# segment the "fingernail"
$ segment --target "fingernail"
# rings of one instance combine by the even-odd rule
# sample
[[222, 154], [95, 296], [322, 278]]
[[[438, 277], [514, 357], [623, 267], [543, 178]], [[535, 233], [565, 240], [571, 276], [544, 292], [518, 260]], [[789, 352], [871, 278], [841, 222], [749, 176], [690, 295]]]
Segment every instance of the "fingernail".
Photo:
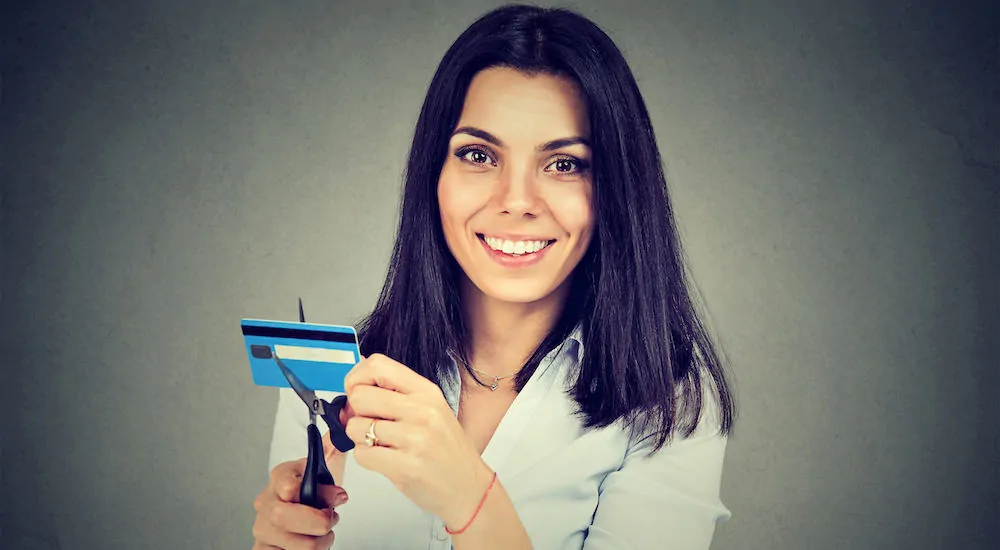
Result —
[[334, 501], [334, 506], [339, 506], [347, 502], [348, 498], [347, 494], [346, 493], [342, 493], [336, 497]]

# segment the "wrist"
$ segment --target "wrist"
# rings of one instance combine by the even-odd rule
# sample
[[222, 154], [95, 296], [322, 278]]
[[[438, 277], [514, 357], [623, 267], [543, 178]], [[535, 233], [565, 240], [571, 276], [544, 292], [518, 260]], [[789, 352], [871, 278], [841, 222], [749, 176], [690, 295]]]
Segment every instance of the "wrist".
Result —
[[474, 517], [464, 525], [455, 526], [445, 523], [452, 540], [452, 545], [455, 550], [528, 550], [534, 547], [506, 489], [498, 478], [493, 485], [485, 494], [485, 498], [480, 497], [483, 504]]
[[497, 476], [486, 464], [481, 462], [473, 477], [473, 481], [469, 484], [467, 489], [462, 490], [459, 498], [455, 499], [455, 506], [441, 518], [450, 534], [458, 534], [474, 522], [489, 498], [498, 483]]

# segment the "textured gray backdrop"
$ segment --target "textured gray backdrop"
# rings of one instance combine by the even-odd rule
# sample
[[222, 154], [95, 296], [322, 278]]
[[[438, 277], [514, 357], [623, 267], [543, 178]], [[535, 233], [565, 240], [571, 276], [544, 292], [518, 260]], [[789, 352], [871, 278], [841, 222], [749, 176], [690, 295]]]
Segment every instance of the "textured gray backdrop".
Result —
[[[460, 31], [494, 2], [209, 2], [161, 0], [137, 2], [60, 1], [6, 7], [2, 22], [2, 433], [0, 547], [10, 549], [250, 548], [253, 498], [263, 485], [276, 391], [252, 385], [237, 323], [244, 316], [293, 320], [297, 295], [314, 322], [353, 322], [374, 304], [395, 229], [401, 171], [419, 106], [437, 61]], [[998, 359], [1000, 255], [1000, 184], [997, 7], [958, 2], [802, 1], [602, 2], [573, 3], [604, 27], [625, 51], [648, 103], [664, 154], [690, 263], [715, 328], [732, 362], [742, 413], [730, 446], [722, 491], [735, 517], [717, 530], [717, 549], [985, 549], [998, 547]]]

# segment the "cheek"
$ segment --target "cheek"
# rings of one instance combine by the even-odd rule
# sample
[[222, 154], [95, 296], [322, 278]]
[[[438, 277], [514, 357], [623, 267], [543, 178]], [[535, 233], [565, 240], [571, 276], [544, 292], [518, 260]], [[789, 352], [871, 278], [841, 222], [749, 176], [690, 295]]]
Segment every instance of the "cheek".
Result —
[[447, 231], [455, 216], [457, 208], [458, 210], [457, 190], [453, 180], [447, 173], [442, 172], [438, 185], [437, 192], [440, 213], [442, 223]]
[[567, 232], [578, 235], [581, 240], [589, 239], [594, 219], [591, 197], [589, 189], [569, 194], [564, 194], [555, 201], [550, 203], [556, 205], [552, 209], [552, 213], [558, 224]]
[[469, 193], [468, 185], [462, 185], [460, 179], [443, 170], [438, 185], [438, 201], [442, 225], [447, 235], [460, 231], [462, 227], [477, 210], [477, 198]]

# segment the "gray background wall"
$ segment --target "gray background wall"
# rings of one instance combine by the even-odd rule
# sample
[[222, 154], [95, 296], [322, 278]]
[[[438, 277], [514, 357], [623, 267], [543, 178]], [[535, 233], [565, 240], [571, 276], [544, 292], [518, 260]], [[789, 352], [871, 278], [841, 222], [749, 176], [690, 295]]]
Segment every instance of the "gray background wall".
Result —
[[[310, 321], [353, 322], [375, 302], [393, 237], [400, 177], [414, 122], [432, 72], [451, 41], [494, 2], [161, 2], [49, 2], [7, 7], [2, 22], [2, 425], [0, 548], [250, 548], [253, 498], [263, 485], [276, 391], [252, 386], [237, 324], [243, 316], [294, 320], [296, 296], [303, 296]], [[625, 51], [647, 100], [665, 157], [687, 252], [715, 329], [732, 362], [742, 411], [727, 459], [722, 492], [735, 517], [718, 529], [714, 549], [998, 548], [998, 335], [1000, 331], [1000, 183], [997, 9], [986, 2], [789, 2], [577, 2]]]

